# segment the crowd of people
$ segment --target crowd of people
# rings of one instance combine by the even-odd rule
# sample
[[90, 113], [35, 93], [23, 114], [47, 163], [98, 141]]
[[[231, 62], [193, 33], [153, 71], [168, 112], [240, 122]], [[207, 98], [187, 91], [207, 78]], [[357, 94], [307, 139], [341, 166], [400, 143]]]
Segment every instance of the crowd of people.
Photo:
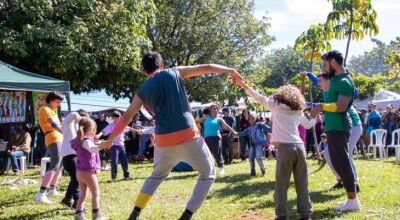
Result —
[[[137, 197], [134, 208], [128, 219], [137, 220], [158, 187], [177, 163], [183, 161], [199, 172], [199, 178], [180, 220], [190, 219], [205, 199], [216, 177], [216, 164], [219, 170], [218, 175], [225, 175], [224, 165], [233, 162], [233, 139], [238, 138], [242, 163], [249, 159], [250, 176], [256, 176], [256, 161], [262, 176], [266, 173], [262, 155], [276, 157], [275, 184], [274, 198], [276, 219], [287, 219], [287, 193], [292, 172], [297, 194], [297, 211], [301, 219], [312, 219], [312, 202], [309, 195], [307, 157], [309, 151], [313, 151], [318, 159], [327, 161], [337, 181], [334, 188], [344, 187], [348, 198], [334, 210], [341, 211], [357, 211], [362, 207], [357, 195], [360, 191], [359, 180], [353, 158], [353, 151], [358, 149], [363, 153], [365, 148], [369, 143], [369, 134], [373, 129], [384, 128], [389, 133], [400, 126], [400, 112], [389, 105], [382, 115], [376, 111], [374, 103], [369, 105], [369, 110], [356, 111], [353, 106], [353, 100], [357, 92], [350, 74], [343, 65], [343, 57], [339, 51], [331, 51], [323, 56], [324, 72], [317, 76], [307, 72], [300, 72], [301, 86], [285, 85], [279, 88], [276, 93], [269, 97], [260, 94], [248, 85], [240, 74], [234, 69], [214, 64], [187, 66], [165, 69], [160, 54], [153, 52], [146, 53], [142, 59], [143, 72], [149, 77], [135, 95], [129, 108], [122, 114], [118, 111], [112, 112], [110, 124], [104, 114], [99, 114], [95, 120], [84, 110], [72, 112], [61, 119], [57, 111], [64, 97], [60, 92], [50, 92], [46, 99], [46, 104], [39, 108], [38, 119], [46, 151], [45, 155], [50, 158], [50, 163], [41, 183], [40, 188], [35, 198], [36, 202], [51, 203], [48, 197], [60, 196], [57, 185], [62, 169], [68, 172], [70, 181], [61, 204], [75, 210], [75, 219], [83, 220], [84, 204], [89, 191], [92, 196], [92, 215], [94, 220], [106, 219], [100, 211], [100, 192], [96, 174], [98, 170], [109, 170], [106, 160], [111, 160], [111, 183], [117, 181], [118, 162], [122, 166], [124, 181], [133, 179], [128, 169], [128, 159], [143, 161], [145, 157], [154, 163], [154, 171], [145, 181]], [[229, 107], [222, 108], [222, 115], [219, 114], [220, 106], [215, 104], [197, 114], [193, 113], [188, 103], [183, 83], [183, 79], [201, 75], [225, 73], [231, 77], [232, 83], [242, 89], [255, 101], [271, 112], [272, 118], [262, 118], [255, 113], [244, 109], [238, 117], [233, 116]], [[13, 172], [19, 173], [17, 158], [30, 153], [31, 137], [26, 127], [18, 126], [4, 153], [0, 157], [3, 171], [8, 157], [11, 158]], [[304, 96], [306, 76], [323, 92], [323, 103], [306, 103]], [[144, 105], [157, 120], [140, 120], [139, 110]], [[388, 143], [391, 135], [387, 135]]]

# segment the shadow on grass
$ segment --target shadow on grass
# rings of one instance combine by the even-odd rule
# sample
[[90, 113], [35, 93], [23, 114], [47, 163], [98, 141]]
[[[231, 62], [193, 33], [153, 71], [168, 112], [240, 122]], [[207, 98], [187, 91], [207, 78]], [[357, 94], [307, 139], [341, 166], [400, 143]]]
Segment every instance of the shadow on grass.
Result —
[[343, 213], [337, 212], [334, 211], [333, 208], [329, 207], [330, 208], [327, 208], [319, 210], [314, 210], [312, 216], [313, 219], [344, 219], [343, 217]]
[[19, 206], [32, 203], [33, 200], [35, 196], [36, 192], [24, 192], [24, 193], [16, 195], [15, 194], [11, 194], [8, 196], [4, 196], [0, 197], [0, 207], [4, 207]]
[[232, 197], [232, 199], [238, 198], [242, 198], [246, 197], [251, 194], [255, 194], [260, 196], [264, 196], [274, 189], [275, 185], [275, 181], [268, 181], [251, 182], [245, 181], [254, 178], [263, 178], [261, 177], [251, 177], [247, 174], [236, 174], [238, 175], [227, 176], [217, 179], [218, 183], [219, 182], [231, 183], [229, 185], [221, 189], [213, 190], [209, 197], [222, 198]]
[[[14, 216], [5, 218], [1, 218], [5, 220], [26, 219], [28, 220], [33, 219], [55, 219], [55, 216], [57, 216], [61, 214], [65, 216], [66, 214], [67, 216], [66, 212], [61, 212], [67, 209], [61, 208], [56, 208], [54, 209], [50, 209], [40, 212], [36, 211], [29, 213], [21, 213], [17, 215], [19, 216]], [[72, 219], [72, 217], [73, 213], [71, 212], [70, 214]]]
[[320, 171], [325, 167], [326, 161], [320, 163], [318, 168], [310, 173], [310, 174], [314, 174]]

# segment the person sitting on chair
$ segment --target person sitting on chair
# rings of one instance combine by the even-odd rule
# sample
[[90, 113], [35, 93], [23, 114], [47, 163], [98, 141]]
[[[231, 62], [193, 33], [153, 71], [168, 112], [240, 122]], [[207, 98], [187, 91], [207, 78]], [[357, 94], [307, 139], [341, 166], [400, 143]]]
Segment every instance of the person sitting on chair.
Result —
[[21, 158], [20, 157], [28, 155], [30, 151], [30, 147], [32, 138], [31, 137], [26, 126], [17, 126], [15, 135], [11, 135], [10, 140], [8, 143], [6, 147], [6, 151], [3, 153], [2, 158], [2, 162], [1, 166], [2, 170], [2, 173], [6, 171], [7, 166], [8, 158], [10, 158], [13, 172], [17, 175], [21, 172], [18, 163], [17, 159]]

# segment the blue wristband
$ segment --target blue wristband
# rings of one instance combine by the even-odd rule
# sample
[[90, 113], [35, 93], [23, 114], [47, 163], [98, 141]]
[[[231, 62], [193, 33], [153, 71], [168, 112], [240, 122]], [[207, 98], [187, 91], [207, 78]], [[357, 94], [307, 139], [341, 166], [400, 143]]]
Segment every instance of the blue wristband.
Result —
[[317, 86], [318, 84], [318, 80], [316, 76], [312, 73], [311, 72], [307, 72], [307, 75], [312, 82], [314, 86]]
[[56, 128], [58, 128], [58, 124], [56, 122], [52, 122], [51, 125], [51, 127]]

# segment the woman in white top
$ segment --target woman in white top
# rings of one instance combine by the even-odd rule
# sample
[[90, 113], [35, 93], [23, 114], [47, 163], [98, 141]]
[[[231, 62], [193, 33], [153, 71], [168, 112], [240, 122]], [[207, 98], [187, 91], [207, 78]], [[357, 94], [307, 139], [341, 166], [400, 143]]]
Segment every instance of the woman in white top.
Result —
[[305, 102], [304, 98], [301, 94], [299, 89], [291, 85], [287, 85], [280, 87], [276, 93], [268, 98], [261, 95], [248, 86], [244, 81], [238, 78], [233, 78], [235, 84], [243, 88], [249, 96], [268, 110], [272, 112], [272, 143], [277, 149], [275, 193], [274, 195], [276, 219], [288, 219], [287, 206], [287, 191], [289, 186], [291, 174], [293, 171], [297, 197], [297, 211], [300, 215], [302, 220], [311, 218], [312, 211], [308, 188], [308, 180], [306, 158], [304, 147], [297, 128], [300, 123], [306, 128], [310, 128], [315, 124], [316, 120], [306, 118], [303, 113]]
[[70, 142], [75, 138], [77, 134], [79, 121], [82, 119], [80, 117], [89, 116], [87, 112], [83, 110], [79, 110], [76, 112], [72, 112], [67, 115], [63, 120], [61, 124], [63, 135], [63, 139], [62, 146], [60, 151], [60, 155], [63, 159], [62, 160], [64, 169], [67, 171], [70, 177], [70, 181], [66, 192], [64, 197], [61, 202], [62, 205], [68, 208], [75, 209], [79, 198], [80, 193], [79, 188], [79, 184], [76, 175], [76, 165], [77, 161], [76, 157], [76, 153], [74, 149], [72, 149]]

